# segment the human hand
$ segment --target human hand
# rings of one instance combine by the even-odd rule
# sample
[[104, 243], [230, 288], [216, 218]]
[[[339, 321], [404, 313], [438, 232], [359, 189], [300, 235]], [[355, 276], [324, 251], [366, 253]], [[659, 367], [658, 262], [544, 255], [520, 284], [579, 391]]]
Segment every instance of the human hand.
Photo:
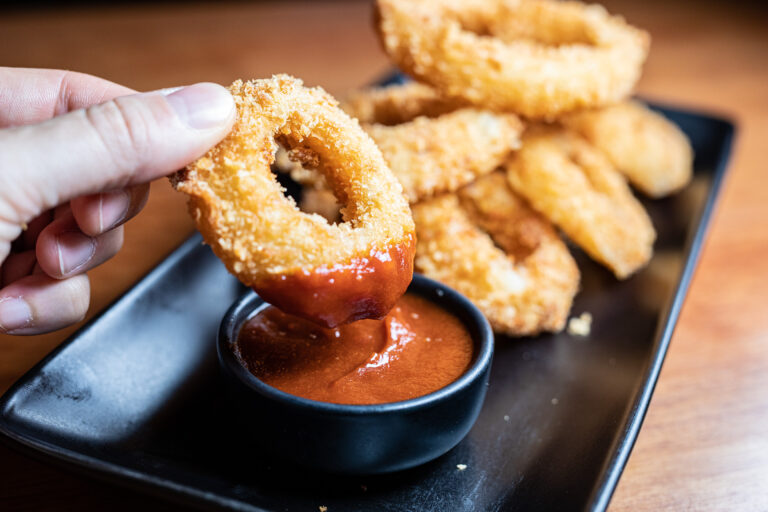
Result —
[[90, 289], [86, 272], [115, 255], [124, 241], [122, 224], [135, 215], [145, 205], [151, 180], [170, 174], [203, 154], [227, 134], [235, 118], [234, 100], [223, 87], [208, 83], [140, 94], [119, 85], [92, 76], [64, 71], [0, 68], [0, 333], [35, 334], [54, 330], [82, 320], [88, 308]]

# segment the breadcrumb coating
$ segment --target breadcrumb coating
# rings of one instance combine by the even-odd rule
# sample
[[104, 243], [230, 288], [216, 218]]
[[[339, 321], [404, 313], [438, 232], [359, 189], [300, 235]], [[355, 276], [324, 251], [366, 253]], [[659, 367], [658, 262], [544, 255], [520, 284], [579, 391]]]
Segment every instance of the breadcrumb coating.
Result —
[[455, 195], [446, 195], [415, 205], [413, 209], [417, 230], [416, 268], [428, 276], [449, 285], [465, 295], [485, 314], [495, 331], [513, 336], [531, 335], [547, 331], [556, 332], [562, 330], [579, 282], [578, 269], [566, 246], [548, 221], [529, 207], [526, 202], [510, 190], [502, 173], [494, 173], [479, 180]]
[[[389, 166], [402, 185], [410, 202], [414, 203], [445, 192], [452, 192], [499, 167], [510, 153], [519, 147], [523, 125], [517, 116], [470, 108], [461, 108], [461, 103], [443, 99], [430, 87], [410, 81], [406, 84], [367, 89], [353, 93], [342, 106], [351, 115], [358, 117], [364, 129], [370, 134], [381, 150]], [[292, 176], [307, 184], [306, 176], [298, 172], [292, 172]]]
[[433, 87], [417, 82], [409, 82], [402, 84], [395, 84], [383, 87], [374, 87], [351, 92], [341, 103], [341, 108], [353, 117], [357, 118], [362, 123], [375, 123], [389, 126], [408, 122], [420, 116], [430, 117], [436, 117], [470, 105], [460, 99], [451, 99], [441, 96]]
[[529, 118], [550, 119], [566, 112], [606, 105], [626, 98], [639, 78], [648, 50], [650, 38], [647, 33], [628, 25], [621, 17], [609, 15], [602, 6], [572, 1], [532, 0], [377, 0], [377, 24], [383, 48], [400, 68], [420, 81], [431, 85], [447, 98], [457, 98], [488, 109], [513, 112]]
[[[248, 286], [257, 286], [261, 280], [329, 267], [412, 241], [414, 224], [400, 185], [392, 174], [375, 144], [353, 119], [339, 109], [337, 101], [320, 88], [305, 88], [300, 80], [286, 75], [277, 75], [269, 79], [235, 82], [229, 87], [237, 106], [237, 120], [231, 133], [209, 152], [172, 178], [175, 188], [190, 195], [189, 208], [205, 240], [233, 274]], [[301, 212], [293, 200], [285, 196], [270, 169], [278, 147], [276, 139], [288, 148], [316, 159], [318, 170], [343, 205], [344, 224], [330, 224], [322, 217]]]
[[671, 194], [685, 187], [693, 177], [693, 150], [685, 134], [675, 125], [662, 115], [651, 110], [639, 102], [631, 100], [601, 109], [581, 112], [566, 116], [561, 120], [563, 124], [581, 135], [606, 155], [617, 170], [624, 174], [633, 186], [650, 197], [657, 198]]
[[363, 125], [381, 150], [392, 171], [403, 186], [407, 198], [413, 203], [446, 192], [452, 192], [499, 167], [504, 162], [511, 152], [519, 147], [523, 125], [517, 116], [510, 114], [500, 114], [474, 109], [462, 109], [434, 118], [418, 117], [412, 121], [394, 126], [378, 124]]
[[563, 230], [566, 235], [589, 254], [592, 258], [610, 268], [619, 279], [624, 279], [646, 264], [651, 257], [655, 232], [647, 213], [631, 192], [623, 176], [615, 170], [605, 156], [576, 134], [553, 127], [537, 127], [524, 133], [522, 147], [506, 164], [508, 180], [514, 190], [529, 201], [531, 205]]

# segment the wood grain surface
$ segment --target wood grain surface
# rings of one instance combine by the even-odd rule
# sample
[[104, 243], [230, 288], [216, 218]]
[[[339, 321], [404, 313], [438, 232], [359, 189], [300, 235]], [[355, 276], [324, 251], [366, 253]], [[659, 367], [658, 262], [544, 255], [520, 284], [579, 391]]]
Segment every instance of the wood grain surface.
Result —
[[[708, 110], [731, 117], [738, 123], [739, 130], [729, 178], [642, 431], [611, 504], [611, 510], [768, 510], [768, 188], [765, 167], [768, 126], [768, 31], [764, 29], [767, 11], [756, 2], [683, 2], [615, 0], [605, 5], [653, 34], [652, 50], [638, 91], [645, 97], [672, 104]], [[278, 72], [292, 73], [337, 94], [383, 75], [389, 67], [372, 31], [370, 5], [364, 2], [284, 2], [280, 3], [174, 4], [16, 11], [0, 15], [0, 65], [63, 68], [95, 74], [143, 91], [204, 80], [227, 83], [238, 77], [263, 77]], [[177, 506], [79, 476], [0, 446], [0, 508], [4, 510], [163, 510]], [[144, 212], [127, 226], [125, 248], [116, 258], [90, 273], [93, 293], [89, 318], [122, 293], [184, 239], [193, 230], [182, 198], [163, 181], [152, 184], [152, 197]], [[47, 335], [30, 337], [0, 336], [0, 393], [72, 332], [73, 328]]]

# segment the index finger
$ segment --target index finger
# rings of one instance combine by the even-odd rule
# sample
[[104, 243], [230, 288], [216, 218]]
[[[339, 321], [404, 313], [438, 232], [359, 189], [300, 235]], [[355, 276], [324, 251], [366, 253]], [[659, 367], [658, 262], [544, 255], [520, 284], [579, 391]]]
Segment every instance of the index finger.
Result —
[[63, 70], [0, 67], [0, 127], [23, 125], [43, 121], [64, 113], [107, 101], [116, 97], [134, 93], [131, 89], [91, 75]]

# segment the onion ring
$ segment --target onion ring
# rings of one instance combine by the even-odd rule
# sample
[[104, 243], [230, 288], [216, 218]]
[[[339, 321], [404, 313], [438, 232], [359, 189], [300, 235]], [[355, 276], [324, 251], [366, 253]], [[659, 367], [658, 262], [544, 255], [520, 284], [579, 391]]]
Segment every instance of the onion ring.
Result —
[[[443, 100], [431, 87], [411, 82], [406, 84], [364, 90], [353, 94], [342, 105], [343, 109], [360, 120], [363, 127], [377, 144], [391, 169], [402, 185], [409, 200], [414, 203], [444, 192], [452, 192], [499, 167], [510, 153], [519, 146], [523, 126], [517, 115], [501, 114], [470, 108], [461, 108], [460, 102]], [[306, 174], [292, 171], [292, 177], [307, 184]]]
[[[414, 244], [414, 224], [400, 186], [373, 142], [355, 121], [338, 108], [337, 102], [320, 88], [304, 88], [300, 80], [279, 74], [271, 79], [244, 82], [237, 80], [229, 87], [237, 106], [237, 118], [232, 132], [215, 147], [172, 179], [176, 188], [190, 195], [189, 208], [205, 240], [233, 274], [245, 284], [252, 287], [266, 300], [287, 312], [299, 315], [330, 327], [357, 319], [383, 316], [405, 291], [411, 279]], [[276, 136], [285, 147], [316, 159], [318, 168], [342, 204], [345, 223], [331, 225], [319, 216], [300, 212], [293, 200], [286, 198], [270, 169], [277, 149]]]
[[580, 112], [567, 116], [560, 120], [564, 125], [580, 134], [605, 154], [618, 171], [625, 175], [632, 185], [648, 196], [658, 198], [671, 194], [685, 187], [691, 181], [693, 170], [693, 151], [685, 134], [674, 124], [661, 115], [652, 111], [638, 101], [627, 101], [622, 103], [597, 110]]
[[341, 104], [342, 109], [362, 123], [375, 123], [389, 126], [404, 123], [421, 116], [430, 117], [436, 117], [470, 105], [459, 99], [448, 99], [440, 95], [434, 88], [418, 82], [412, 82], [365, 89], [350, 93]]
[[564, 243], [550, 222], [529, 207], [526, 202], [510, 190], [502, 173], [494, 173], [479, 180], [461, 191], [460, 196], [447, 195], [415, 205], [413, 211], [419, 241], [416, 253], [416, 266], [419, 271], [456, 289], [468, 297], [485, 314], [495, 331], [513, 336], [533, 335], [542, 332], [557, 332], [563, 329], [579, 282], [578, 268]]
[[586, 5], [579, 2], [544, 0], [493, 0], [468, 2], [461, 0], [378, 0], [377, 18], [381, 41], [386, 52], [405, 72], [430, 85], [449, 98], [460, 98], [488, 109], [514, 112], [530, 118], [552, 118], [563, 113], [616, 102], [628, 96], [639, 77], [649, 46], [649, 35], [625, 23], [621, 17], [609, 15], [600, 5]]
[[479, 177], [489, 173], [501, 166], [511, 152], [519, 147], [523, 125], [514, 114], [500, 114], [473, 109], [461, 109], [435, 118], [418, 117], [412, 121], [394, 126], [378, 124], [363, 125], [364, 129], [375, 141], [392, 171], [403, 186], [407, 198], [413, 203], [441, 193], [455, 191]]
[[609, 267], [619, 279], [625, 278], [647, 263], [651, 256], [655, 233], [647, 213], [632, 193], [623, 177], [598, 150], [577, 135], [564, 129], [541, 128], [530, 130], [524, 134], [522, 147], [507, 163], [507, 177], [513, 189], [528, 200], [531, 205], [563, 230], [565, 234], [597, 261]]

